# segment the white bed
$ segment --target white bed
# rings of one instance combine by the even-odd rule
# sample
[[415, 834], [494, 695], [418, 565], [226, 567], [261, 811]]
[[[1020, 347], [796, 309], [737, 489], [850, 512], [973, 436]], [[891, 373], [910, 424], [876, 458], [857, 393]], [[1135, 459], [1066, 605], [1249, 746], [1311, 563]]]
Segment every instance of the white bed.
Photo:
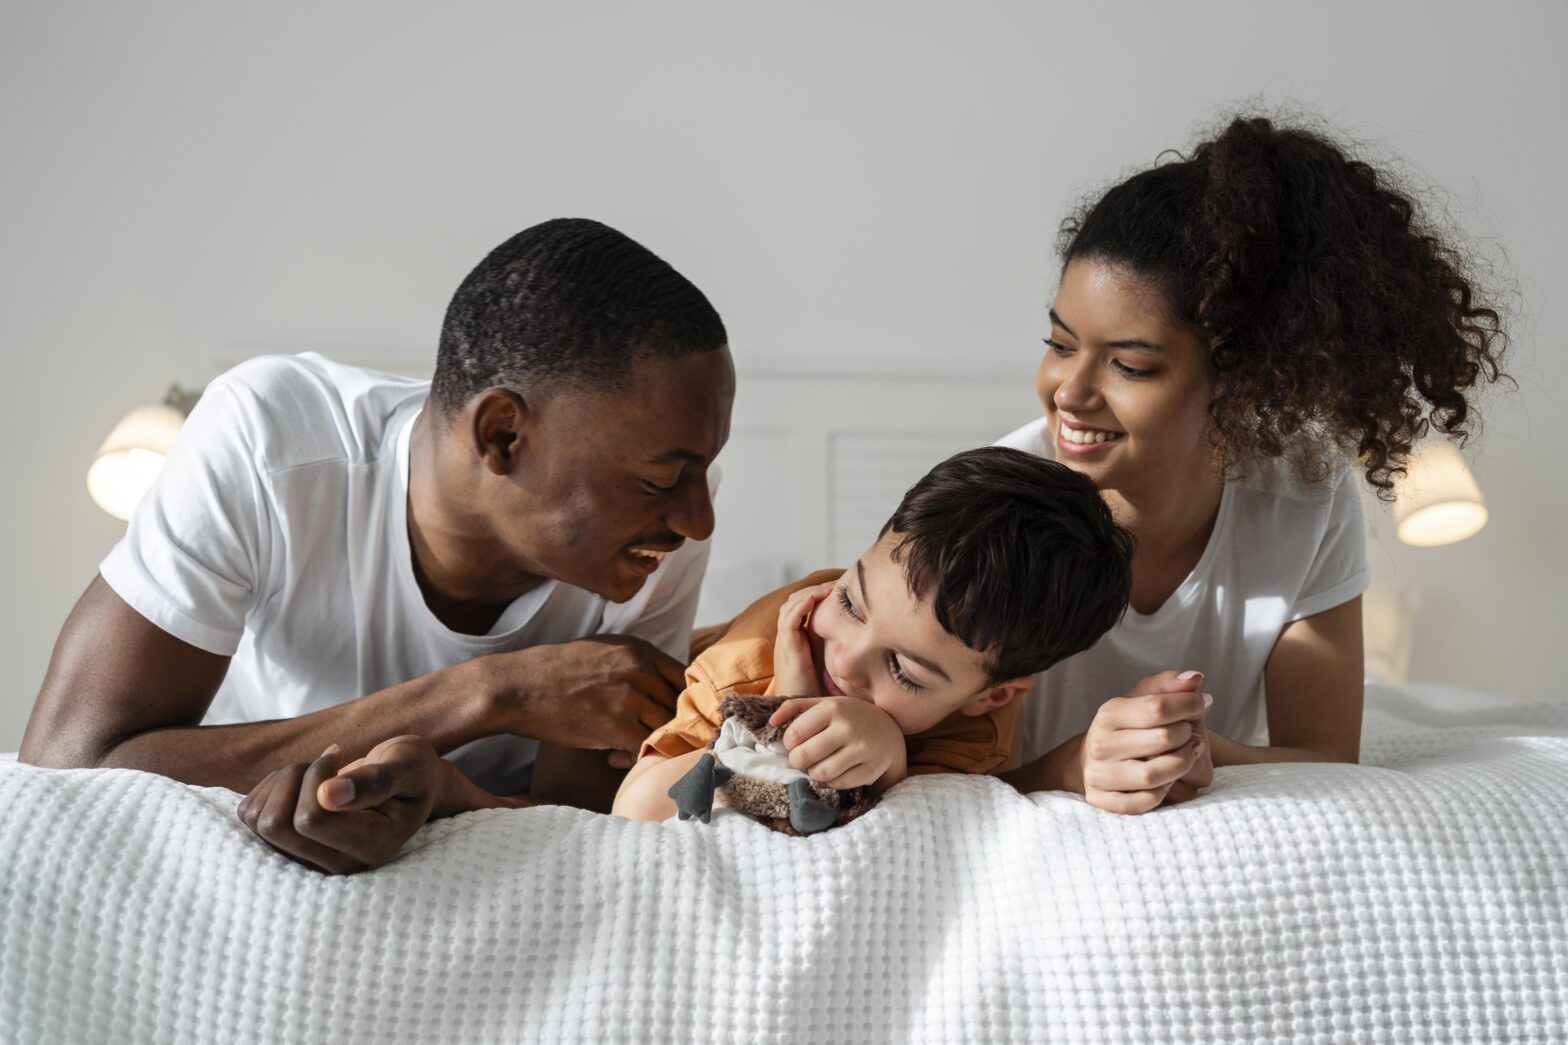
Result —
[[129, 771], [54, 771], [0, 763], [0, 1038], [30, 1041], [736, 1041], [1255, 1042], [1260, 1041], [1565, 1042], [1568, 1034], [1568, 702], [1525, 704], [1435, 687], [1370, 687], [1364, 766], [1288, 765], [1223, 769], [1200, 801], [1139, 818], [1115, 818], [1060, 793], [1021, 797], [993, 779], [913, 779], [860, 821], [809, 839], [785, 838], [722, 810], [712, 823], [637, 824], [561, 808], [473, 813], [425, 828], [396, 863], [357, 878], [326, 878], [287, 861], [252, 838], [232, 815], [238, 796]]

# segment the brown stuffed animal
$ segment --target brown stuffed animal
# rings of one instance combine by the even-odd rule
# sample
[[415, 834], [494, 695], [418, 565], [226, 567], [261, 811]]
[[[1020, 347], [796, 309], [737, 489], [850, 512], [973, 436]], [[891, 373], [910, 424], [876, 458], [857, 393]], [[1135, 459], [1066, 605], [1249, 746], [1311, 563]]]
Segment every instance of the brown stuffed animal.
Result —
[[817, 782], [790, 765], [781, 739], [788, 725], [768, 726], [768, 720], [776, 709], [789, 698], [752, 696], [730, 693], [721, 700], [722, 726], [700, 761], [669, 789], [668, 795], [676, 801], [680, 820], [695, 818], [708, 824], [715, 796], [725, 806], [745, 814], [775, 830], [792, 835], [806, 835], [848, 822], [872, 808], [876, 801], [869, 787], [839, 790]]

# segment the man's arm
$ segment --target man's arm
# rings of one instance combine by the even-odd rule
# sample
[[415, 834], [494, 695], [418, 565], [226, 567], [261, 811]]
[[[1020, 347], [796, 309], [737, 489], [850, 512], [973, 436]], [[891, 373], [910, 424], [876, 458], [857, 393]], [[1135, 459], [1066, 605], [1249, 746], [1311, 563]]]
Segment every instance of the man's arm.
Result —
[[51, 767], [130, 767], [158, 773], [193, 784], [247, 791], [280, 762], [311, 761], [330, 743], [339, 743], [348, 759], [362, 756], [388, 734], [419, 733], [442, 751], [498, 731], [496, 709], [487, 705], [475, 669], [463, 664], [300, 718], [235, 725], [198, 727], [227, 671], [229, 658], [199, 649], [162, 631], [122, 600], [101, 577], [95, 577], [63, 626], [19, 753], [23, 761]]
[[21, 760], [52, 767], [129, 767], [160, 773], [189, 783], [247, 792], [280, 763], [312, 763], [329, 744], [339, 744], [345, 761], [360, 758], [388, 735], [418, 734], [443, 752], [488, 734], [512, 733], [566, 746], [636, 751], [644, 737], [668, 718], [667, 706], [683, 677], [680, 665], [638, 640], [618, 638], [589, 640], [480, 657], [300, 718], [234, 725], [198, 726], [227, 670], [228, 658], [188, 645], [146, 620], [98, 577], [89, 586], [63, 627], [23, 741]]

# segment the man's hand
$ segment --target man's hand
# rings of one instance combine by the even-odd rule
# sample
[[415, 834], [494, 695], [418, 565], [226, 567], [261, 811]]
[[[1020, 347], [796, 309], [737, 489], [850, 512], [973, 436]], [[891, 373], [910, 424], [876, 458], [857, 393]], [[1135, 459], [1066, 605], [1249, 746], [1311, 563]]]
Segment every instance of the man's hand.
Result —
[[1196, 672], [1165, 672], [1143, 679], [1129, 696], [1114, 698], [1101, 706], [1080, 744], [1078, 758], [1084, 795], [1091, 805], [1114, 813], [1135, 814], [1146, 812], [1162, 804], [1188, 800], [1212, 781], [1212, 762], [1204, 727], [1204, 716], [1213, 698], [1197, 691], [1203, 676]]
[[631, 765], [645, 737], [671, 719], [677, 696], [685, 684], [683, 665], [644, 640], [635, 637], [610, 635], [492, 655], [484, 658], [511, 732], [563, 747], [612, 751], [611, 765], [624, 770]]
[[811, 614], [819, 603], [833, 591], [836, 582], [828, 582], [794, 592], [780, 609], [775, 644], [773, 693], [792, 696], [821, 696], [821, 689], [817, 668], [812, 656], [806, 630]]
[[433, 814], [449, 815], [453, 810], [456, 767], [440, 758], [427, 739], [402, 735], [377, 745], [367, 756], [339, 770], [340, 749], [335, 743], [313, 762], [290, 764], [269, 774], [238, 804], [238, 818], [263, 840], [294, 860], [331, 874], [351, 874], [389, 862], [407, 841]]
[[883, 791], [907, 777], [907, 756], [904, 736], [893, 719], [870, 702], [846, 697], [796, 698], [783, 703], [768, 720], [771, 727], [790, 722], [782, 741], [790, 753], [790, 764], [820, 783], [840, 789], [872, 785]]

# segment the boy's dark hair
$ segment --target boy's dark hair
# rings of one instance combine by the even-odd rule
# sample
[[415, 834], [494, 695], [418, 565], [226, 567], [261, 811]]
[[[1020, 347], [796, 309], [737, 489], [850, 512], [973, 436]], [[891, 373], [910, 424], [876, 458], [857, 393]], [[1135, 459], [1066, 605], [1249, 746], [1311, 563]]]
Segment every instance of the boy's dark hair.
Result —
[[627, 380], [634, 365], [649, 357], [674, 357], [720, 349], [728, 340], [720, 317], [699, 289], [653, 253], [615, 229], [588, 219], [554, 219], [524, 230], [494, 249], [464, 280], [451, 298], [443, 324], [430, 398], [446, 415], [454, 415], [471, 397], [496, 386], [524, 391], [545, 382], [564, 383], [575, 389], [617, 387]]
[[1010, 448], [988, 447], [959, 453], [938, 464], [909, 490], [881, 532], [898, 538], [891, 557], [902, 565], [909, 589], [919, 599], [930, 597], [939, 624], [967, 646], [987, 656], [991, 683], [1035, 674], [1091, 646], [1121, 618], [1130, 599], [1133, 537], [1116, 522], [1093, 481], [1064, 465]]

